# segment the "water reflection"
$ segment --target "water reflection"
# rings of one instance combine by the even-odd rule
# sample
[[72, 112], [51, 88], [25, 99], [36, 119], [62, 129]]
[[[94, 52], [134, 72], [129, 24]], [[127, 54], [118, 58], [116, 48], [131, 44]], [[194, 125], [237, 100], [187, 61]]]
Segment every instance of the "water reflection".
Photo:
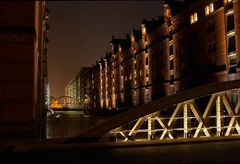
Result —
[[48, 139], [54, 139], [69, 138], [77, 136], [82, 130], [102, 121], [104, 120], [102, 118], [98, 118], [94, 116], [86, 115], [81, 111], [55, 111], [54, 114], [50, 113], [47, 114], [46, 123], [45, 134], [45, 138]]

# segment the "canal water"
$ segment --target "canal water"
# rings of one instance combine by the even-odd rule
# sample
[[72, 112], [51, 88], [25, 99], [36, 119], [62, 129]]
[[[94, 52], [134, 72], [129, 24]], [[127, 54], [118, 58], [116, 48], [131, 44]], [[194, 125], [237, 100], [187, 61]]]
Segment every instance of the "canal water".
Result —
[[49, 139], [60, 139], [71, 138], [76, 136], [83, 130], [95, 124], [99, 123], [104, 120], [104, 118], [90, 115], [86, 115], [83, 111], [54, 111], [54, 115], [50, 112], [47, 113], [47, 116], [45, 122], [45, 130], [44, 137], [42, 138]]
[[[240, 163], [240, 158], [239, 154], [240, 144], [240, 140], [235, 140], [231, 141], [197, 143], [173, 144], [160, 145], [138, 146], [131, 146], [111, 148], [104, 147], [104, 146], [92, 149], [76, 149], [68, 150], [60, 149], [44, 151], [39, 150], [25, 151], [18, 153], [5, 153], [3, 157], [0, 156], [1, 161], [12, 161], [16, 162], [23, 161], [24, 163], [27, 161], [43, 163], [45, 162], [64, 163], [132, 163], [160, 163], [158, 164], [167, 163], [177, 163], [175, 164], [184, 163], [229, 163], [234, 164]], [[45, 138], [50, 139], [61, 139], [75, 137], [83, 130], [104, 120], [104, 118], [94, 116], [86, 115], [80, 111], [58, 111], [53, 114], [48, 113], [45, 124]]]

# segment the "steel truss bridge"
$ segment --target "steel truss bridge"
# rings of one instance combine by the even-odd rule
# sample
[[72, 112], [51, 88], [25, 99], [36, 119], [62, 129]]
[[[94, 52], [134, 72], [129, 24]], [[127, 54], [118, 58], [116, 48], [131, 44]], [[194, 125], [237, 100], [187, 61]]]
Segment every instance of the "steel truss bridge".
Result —
[[79, 100], [75, 99], [75, 98], [68, 96], [63, 96], [59, 97], [57, 99], [53, 99], [50, 104], [50, 107], [53, 108], [59, 109], [63, 108], [72, 109], [80, 109], [81, 107], [80, 108], [80, 104]]
[[[183, 91], [176, 94], [153, 101], [148, 104], [141, 105], [127, 111], [116, 116], [110, 118], [81, 132], [79, 136], [68, 141], [77, 141], [83, 138], [92, 138], [101, 137], [107, 134], [116, 137], [117, 141], [140, 140], [158, 140], [167, 139], [188, 138], [224, 136], [240, 135], [240, 95], [239, 97], [240, 80], [236, 80], [232, 81], [229, 81], [211, 84], [206, 85]], [[234, 93], [236, 95], [235, 99], [230, 96]], [[202, 104], [204, 100], [205, 105]]]

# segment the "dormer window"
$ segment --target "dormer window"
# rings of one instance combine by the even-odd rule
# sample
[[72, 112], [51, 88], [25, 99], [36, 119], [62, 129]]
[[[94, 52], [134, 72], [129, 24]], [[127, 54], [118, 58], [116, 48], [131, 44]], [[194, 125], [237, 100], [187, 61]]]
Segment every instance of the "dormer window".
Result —
[[190, 23], [192, 24], [198, 21], [198, 16], [196, 12], [194, 14], [190, 15]]

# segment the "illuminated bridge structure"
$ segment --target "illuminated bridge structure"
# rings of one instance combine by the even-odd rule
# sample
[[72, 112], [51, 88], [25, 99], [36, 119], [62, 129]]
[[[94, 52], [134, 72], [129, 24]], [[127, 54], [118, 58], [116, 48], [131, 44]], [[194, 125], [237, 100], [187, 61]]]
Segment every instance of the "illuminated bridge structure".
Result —
[[[193, 138], [202, 137], [225, 136], [240, 135], [240, 124], [239, 120], [240, 114], [240, 95], [239, 97], [240, 80], [235, 80], [233, 81], [228, 81], [210, 84], [183, 91], [171, 96], [165, 97], [140, 106], [135, 107], [125, 112], [110, 118], [81, 132], [79, 136], [68, 141], [77, 141], [83, 138], [100, 138], [108, 134], [116, 136], [117, 141], [137, 140], [141, 139], [150, 140], [174, 139], [179, 138]], [[233, 91], [238, 94], [237, 99], [229, 98]]]
[[79, 109], [81, 108], [80, 103], [80, 101], [79, 100], [69, 96], [62, 96], [56, 99], [51, 100], [50, 107], [50, 108], [55, 109]]

